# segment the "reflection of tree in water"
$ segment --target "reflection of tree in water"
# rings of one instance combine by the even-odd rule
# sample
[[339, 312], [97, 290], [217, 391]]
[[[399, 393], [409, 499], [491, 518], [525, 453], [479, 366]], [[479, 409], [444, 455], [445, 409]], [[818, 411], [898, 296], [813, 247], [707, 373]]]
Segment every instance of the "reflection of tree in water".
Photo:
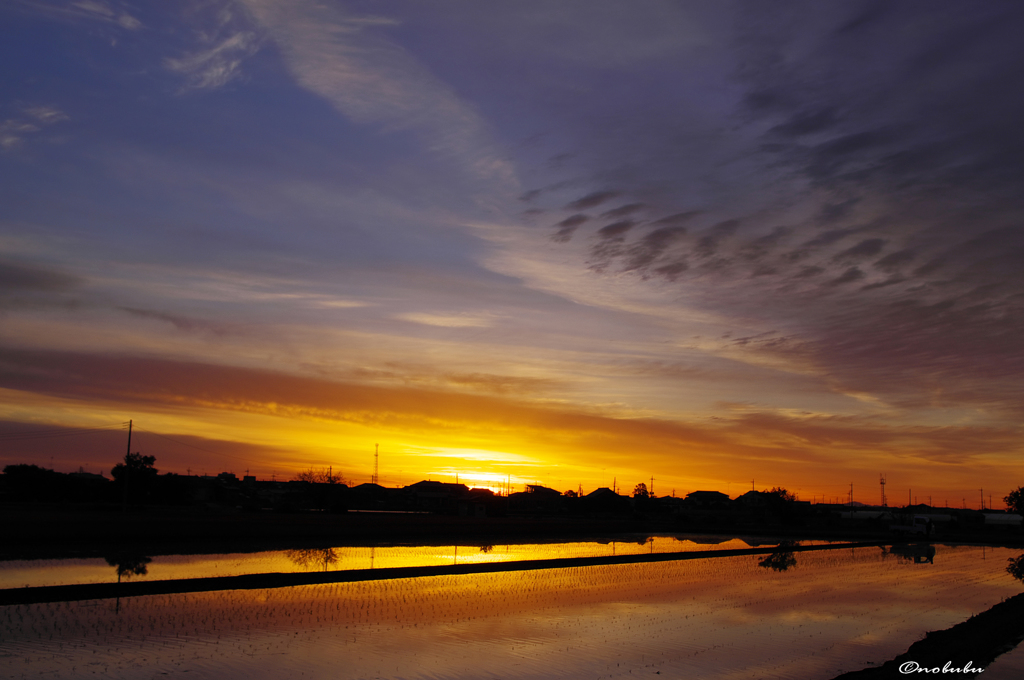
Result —
[[779, 543], [776, 550], [759, 562], [758, 566], [776, 571], [785, 571], [796, 566], [796, 557], [791, 549], [799, 544], [796, 542], [787, 540]]
[[142, 555], [125, 553], [104, 558], [108, 564], [116, 568], [119, 584], [123, 576], [127, 579], [133, 576], [140, 576], [148, 574], [147, 564], [151, 562], [151, 558]]
[[915, 564], [934, 564], [934, 559], [936, 552], [935, 547], [930, 544], [910, 544], [908, 545], [894, 545], [887, 549], [882, 547], [883, 557], [890, 555], [896, 556], [901, 561], [912, 562]]
[[488, 553], [493, 550], [493, 545], [483, 545], [485, 546], [480, 546], [479, 549], [481, 553]]
[[1022, 554], [1015, 558], [1009, 558], [1008, 560], [1009, 564], [1006, 569], [1007, 573], [1016, 579], [1024, 582], [1024, 554]]
[[305, 569], [321, 569], [327, 571], [332, 566], [339, 562], [340, 558], [334, 548], [323, 548], [319, 549], [299, 549], [286, 551], [285, 554], [293, 563]]

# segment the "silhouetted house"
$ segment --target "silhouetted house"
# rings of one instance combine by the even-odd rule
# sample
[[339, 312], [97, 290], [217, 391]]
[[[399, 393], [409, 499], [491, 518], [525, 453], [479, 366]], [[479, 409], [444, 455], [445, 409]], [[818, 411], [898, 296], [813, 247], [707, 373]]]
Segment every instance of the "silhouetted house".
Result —
[[1018, 514], [994, 510], [987, 510], [983, 512], [984, 518], [984, 524], [989, 525], [1008, 526], [1019, 527], [1022, 523], [1022, 516]]
[[526, 491], [510, 494], [508, 498], [509, 512], [550, 514], [560, 512], [563, 508], [561, 493], [553, 489], [539, 485], [526, 485]]
[[391, 490], [374, 483], [364, 483], [351, 488], [348, 495], [349, 503], [349, 508], [367, 510], [389, 508], [391, 497]]
[[579, 509], [585, 512], [614, 513], [628, 513], [632, 511], [632, 505], [629, 497], [620, 495], [606, 487], [601, 487], [579, 499]]
[[81, 466], [78, 472], [68, 473], [68, 476], [80, 480], [101, 483], [111, 481], [101, 473], [100, 474], [85, 472]]
[[526, 487], [526, 493], [537, 496], [560, 497], [562, 493], [554, 489], [537, 484], [528, 484]]
[[470, 491], [466, 485], [459, 483], [445, 483], [437, 481], [421, 481], [403, 488], [403, 494], [414, 509], [453, 514], [458, 511], [458, 502]]
[[648, 505], [654, 512], [669, 513], [677, 513], [682, 512], [685, 507], [685, 499], [671, 496], [662, 496], [649, 499]]
[[495, 495], [492, 490], [484, 488], [471, 488], [458, 502], [459, 515], [481, 517], [504, 515], [506, 499]]
[[732, 502], [727, 495], [717, 491], [707, 491], [700, 490], [688, 493], [685, 500], [688, 506], [699, 508], [727, 508], [731, 506]]
[[782, 499], [778, 495], [754, 490], [751, 490], [736, 498], [733, 503], [740, 508], [750, 510], [763, 510], [776, 507]]

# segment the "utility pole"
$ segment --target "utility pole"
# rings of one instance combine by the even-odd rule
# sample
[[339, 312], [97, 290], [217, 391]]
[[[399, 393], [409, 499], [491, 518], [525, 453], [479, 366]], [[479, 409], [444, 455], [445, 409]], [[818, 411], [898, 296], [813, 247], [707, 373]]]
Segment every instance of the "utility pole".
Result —
[[651, 484], [649, 492], [649, 496], [653, 498], [654, 496], [654, 478], [652, 474], [651, 480], [650, 478]]
[[985, 510], [983, 489], [979, 489], [980, 501], [981, 506], [981, 510]]
[[127, 513], [128, 487], [128, 479], [130, 475], [129, 457], [131, 452], [131, 437], [133, 420], [128, 420], [128, 435], [127, 450], [125, 459], [124, 474], [122, 512]]

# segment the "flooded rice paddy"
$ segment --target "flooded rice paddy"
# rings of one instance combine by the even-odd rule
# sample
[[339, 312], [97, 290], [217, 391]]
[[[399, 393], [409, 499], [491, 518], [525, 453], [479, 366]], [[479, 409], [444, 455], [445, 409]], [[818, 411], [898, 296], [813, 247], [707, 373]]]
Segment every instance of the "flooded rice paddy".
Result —
[[[761, 678], [826, 679], [893, 658], [930, 630], [945, 629], [1021, 591], [1021, 584], [1006, 573], [1007, 559], [1018, 555], [1009, 549], [939, 545], [930, 550], [891, 551], [876, 547], [619, 565], [347, 583], [262, 590], [229, 591], [0, 607], [0, 677], [121, 678], [630, 678], [643, 675], [679, 678]], [[996, 661], [982, 678], [1021, 677], [1024, 659], [1016, 650]], [[459, 547], [459, 553], [501, 554], [502, 545], [488, 549]], [[547, 545], [551, 557], [582, 556]], [[564, 544], [570, 552], [585, 544]], [[644, 553], [653, 547], [634, 543]]]
[[[476, 545], [344, 547], [206, 555], [169, 555], [149, 557], [113, 554], [106, 558], [15, 560], [0, 562], [0, 588], [117, 582], [117, 563], [122, 564], [122, 573], [127, 558], [145, 559], [145, 574], [130, 573], [131, 580], [162, 580], [230, 576], [246, 574], [365, 569], [456, 564], [469, 564], [546, 559], [739, 549], [752, 547], [749, 542], [736, 538], [710, 539], [702, 536], [699, 543], [684, 537], [639, 535], [613, 541], [589, 541], [481, 546]], [[826, 543], [822, 541], [806, 541], [805, 545]]]

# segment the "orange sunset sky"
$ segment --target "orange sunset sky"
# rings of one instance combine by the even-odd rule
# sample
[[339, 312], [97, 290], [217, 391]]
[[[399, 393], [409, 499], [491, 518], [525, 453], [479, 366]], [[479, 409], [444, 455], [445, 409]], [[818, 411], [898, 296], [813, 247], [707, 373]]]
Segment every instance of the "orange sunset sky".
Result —
[[494, 4], [253, 0], [169, 3], [18, 1], [0, 8], [0, 158], [0, 462], [107, 473], [124, 456], [130, 418], [133, 450], [156, 457], [161, 472], [291, 478], [303, 468], [329, 466], [356, 484], [369, 481], [379, 443], [381, 483], [392, 487], [428, 478], [499, 489], [503, 480], [569, 489], [654, 482], [655, 494], [784, 486], [804, 498], [880, 502], [879, 475], [885, 473], [890, 501], [1003, 507], [1001, 497], [1024, 482], [1024, 232], [1024, 129], [1024, 55], [1017, 33], [1022, 9], [1005, 4], [929, 7], [864, 3], [524, 2]]

